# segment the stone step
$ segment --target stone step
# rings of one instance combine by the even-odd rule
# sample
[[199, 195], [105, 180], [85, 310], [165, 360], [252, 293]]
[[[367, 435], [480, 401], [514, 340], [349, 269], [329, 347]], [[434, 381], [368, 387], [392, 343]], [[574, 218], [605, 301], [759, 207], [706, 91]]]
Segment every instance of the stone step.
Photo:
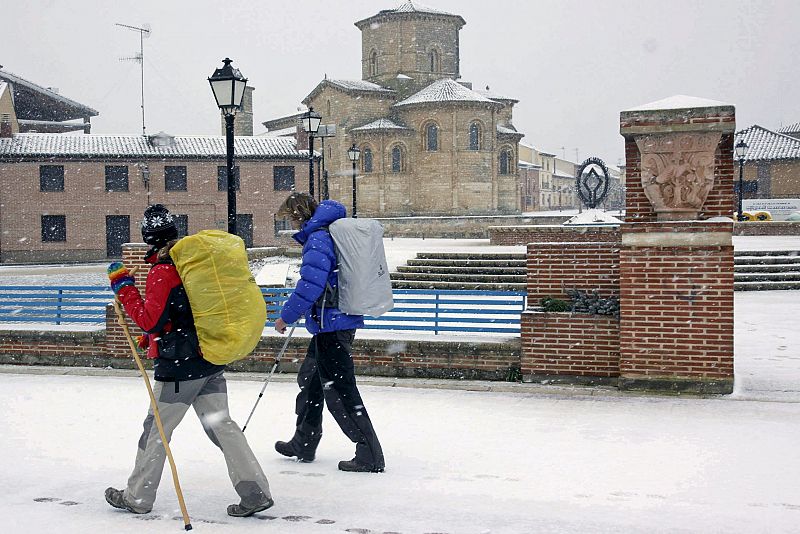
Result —
[[735, 282], [734, 287], [734, 291], [757, 291], [780, 290], [800, 290], [800, 281], [796, 282], [782, 282], [757, 281], [753, 282]]
[[735, 274], [774, 272], [776, 273], [781, 272], [793, 272], [800, 273], [800, 262], [796, 263], [785, 264], [783, 263], [777, 264], [757, 265], [753, 264], [747, 265], [735, 265]]
[[800, 282], [800, 272], [796, 272], [792, 273], [766, 273], [744, 274], [734, 273], [734, 282], [793, 282], [795, 281]]
[[800, 255], [800, 251], [792, 250], [734, 250], [734, 257], [747, 256], [796, 256]]
[[461, 274], [436, 274], [414, 273], [391, 273], [390, 278], [394, 281], [419, 281], [464, 282], [487, 283], [525, 283], [527, 277], [516, 275], [483, 275]]
[[421, 259], [442, 260], [446, 259], [461, 260], [520, 260], [524, 261], [526, 258], [526, 253], [495, 253], [455, 252], [451, 253], [429, 252], [422, 252], [417, 254], [417, 259]]
[[737, 256], [734, 260], [735, 265], [756, 265], [779, 264], [800, 264], [800, 256]]
[[523, 268], [527, 265], [525, 260], [482, 260], [436, 259], [417, 259], [409, 259], [406, 263], [410, 266], [430, 266], [453, 267], [521, 267]]
[[423, 289], [446, 290], [474, 290], [497, 291], [526, 291], [526, 284], [522, 283], [478, 283], [456, 282], [413, 281], [392, 281], [392, 287], [396, 289]]
[[526, 275], [526, 271], [525, 267], [506, 267], [484, 266], [466, 266], [462, 265], [456, 266], [436, 266], [424, 265], [410, 266], [405, 265], [396, 267], [398, 272], [407, 273], [427, 273], [431, 274], [435, 273], [448, 274], [480, 274], [491, 275], [495, 274], [504, 275]]

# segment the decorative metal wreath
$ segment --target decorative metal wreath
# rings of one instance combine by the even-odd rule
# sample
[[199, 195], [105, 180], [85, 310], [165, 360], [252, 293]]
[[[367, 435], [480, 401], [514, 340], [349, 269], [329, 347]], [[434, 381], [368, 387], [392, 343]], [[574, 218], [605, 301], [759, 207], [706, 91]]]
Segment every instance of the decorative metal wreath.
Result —
[[[610, 179], [608, 169], [603, 160], [596, 157], [592, 157], [585, 160], [581, 165], [577, 172], [576, 179], [576, 190], [579, 197], [584, 204], [589, 208], [596, 208], [605, 198], [608, 193]], [[601, 171], [602, 175], [598, 173], [598, 169]]]

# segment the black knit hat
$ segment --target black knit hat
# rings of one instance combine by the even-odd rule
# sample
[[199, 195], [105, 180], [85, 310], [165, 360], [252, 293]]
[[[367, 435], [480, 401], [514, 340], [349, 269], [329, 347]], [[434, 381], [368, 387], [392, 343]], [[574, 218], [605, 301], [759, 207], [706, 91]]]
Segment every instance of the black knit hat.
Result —
[[178, 237], [178, 232], [172, 215], [166, 207], [161, 204], [155, 204], [147, 208], [144, 213], [144, 217], [141, 224], [142, 237], [145, 243], [154, 247], [160, 248], [170, 241]]

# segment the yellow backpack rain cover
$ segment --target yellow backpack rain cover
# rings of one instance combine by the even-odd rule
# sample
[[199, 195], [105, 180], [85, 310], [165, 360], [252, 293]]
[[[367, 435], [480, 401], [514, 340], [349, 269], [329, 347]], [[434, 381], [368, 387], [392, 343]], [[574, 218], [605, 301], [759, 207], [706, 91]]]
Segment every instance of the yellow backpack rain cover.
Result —
[[221, 230], [206, 230], [183, 238], [169, 251], [185, 289], [190, 303], [203, 358], [214, 364], [222, 365], [245, 358], [253, 351], [261, 337], [266, 319], [266, 307], [264, 298], [250, 271], [243, 239]]

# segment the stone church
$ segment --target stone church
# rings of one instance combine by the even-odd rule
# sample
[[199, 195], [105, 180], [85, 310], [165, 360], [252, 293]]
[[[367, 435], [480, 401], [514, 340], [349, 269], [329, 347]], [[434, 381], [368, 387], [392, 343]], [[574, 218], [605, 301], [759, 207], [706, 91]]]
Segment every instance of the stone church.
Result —
[[[302, 102], [322, 115], [322, 125], [335, 125], [336, 136], [324, 138], [324, 167], [327, 171], [330, 197], [352, 207], [352, 165], [346, 153], [353, 143], [361, 150], [357, 170], [357, 205], [359, 215], [378, 217], [426, 215], [510, 214], [520, 212], [517, 162], [519, 141], [523, 136], [512, 125], [512, 110], [517, 100], [483, 89], [473, 89], [471, 83], [460, 80], [459, 32], [466, 23], [461, 16], [431, 9], [407, 0], [395, 9], [387, 9], [354, 24], [362, 33], [362, 80], [323, 79]], [[295, 125], [298, 115], [262, 123], [271, 131]], [[298, 141], [302, 142], [305, 133], [298, 129]], [[316, 139], [315, 150], [321, 151], [320, 140]]]

